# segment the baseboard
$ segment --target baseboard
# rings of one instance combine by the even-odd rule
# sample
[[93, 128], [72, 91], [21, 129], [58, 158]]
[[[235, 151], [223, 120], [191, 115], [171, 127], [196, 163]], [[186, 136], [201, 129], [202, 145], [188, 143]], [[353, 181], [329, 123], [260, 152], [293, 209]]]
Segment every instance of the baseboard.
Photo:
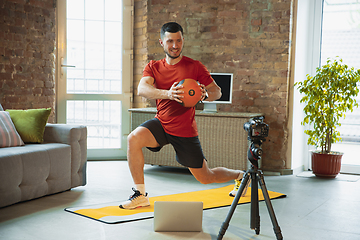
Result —
[[304, 171], [306, 171], [304, 167], [304, 165], [302, 165], [298, 167], [293, 169], [293, 173], [294, 175], [298, 175], [300, 173]]
[[263, 172], [265, 176], [274, 176], [287, 175], [291, 175], [293, 174], [293, 170], [291, 169], [264, 169]]

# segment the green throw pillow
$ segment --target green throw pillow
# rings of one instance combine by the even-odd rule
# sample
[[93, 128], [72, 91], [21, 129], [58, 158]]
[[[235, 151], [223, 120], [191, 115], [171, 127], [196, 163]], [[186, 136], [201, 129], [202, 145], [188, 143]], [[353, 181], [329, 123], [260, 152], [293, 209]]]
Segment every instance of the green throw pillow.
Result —
[[46, 123], [47, 123], [49, 116], [51, 112], [51, 108], [44, 108], [42, 109], [17, 110], [6, 110], [9, 114], [14, 124], [16, 129], [21, 137], [24, 143], [43, 143], [43, 137]]

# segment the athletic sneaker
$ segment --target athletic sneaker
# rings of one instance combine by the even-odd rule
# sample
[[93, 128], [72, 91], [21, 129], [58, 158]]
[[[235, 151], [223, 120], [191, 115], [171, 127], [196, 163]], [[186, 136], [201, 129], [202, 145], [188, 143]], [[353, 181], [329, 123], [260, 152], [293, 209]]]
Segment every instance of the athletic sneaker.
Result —
[[125, 209], [135, 209], [135, 208], [148, 206], [150, 205], [149, 198], [147, 193], [144, 195], [139, 192], [141, 191], [139, 191], [134, 188], [131, 189], [135, 192], [132, 196], [130, 196], [128, 200], [119, 205], [120, 208]]
[[[241, 184], [241, 180], [234, 179], [236, 180], [234, 180], [235, 182], [234, 188], [229, 194], [229, 196], [234, 197], [235, 197], [239, 189]], [[244, 197], [246, 195], [248, 187], [249, 187], [251, 180], [252, 179], [249, 179], [247, 184], [246, 185], [244, 190], [241, 196], [242, 197]]]

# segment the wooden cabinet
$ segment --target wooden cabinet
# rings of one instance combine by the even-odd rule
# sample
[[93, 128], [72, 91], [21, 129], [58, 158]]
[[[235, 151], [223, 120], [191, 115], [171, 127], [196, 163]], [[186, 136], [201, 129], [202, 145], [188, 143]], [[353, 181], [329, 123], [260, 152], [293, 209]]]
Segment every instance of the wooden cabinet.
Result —
[[[244, 123], [249, 121], [253, 117], [264, 115], [260, 113], [227, 113], [223, 112], [217, 113], [201, 113], [201, 111], [196, 111], [195, 117], [197, 124], [199, 136], [203, 151], [210, 168], [223, 166], [228, 168], [246, 170], [248, 165], [247, 154], [248, 146], [247, 133], [243, 128]], [[168, 166], [183, 167], [175, 160], [175, 151], [171, 145], [165, 145], [160, 152], [152, 152], [144, 147], [143, 151], [146, 164]], [[130, 109], [131, 115], [131, 126], [132, 130], [147, 120], [151, 119], [155, 116], [156, 110], [155, 108], [140, 108], [136, 109]]]

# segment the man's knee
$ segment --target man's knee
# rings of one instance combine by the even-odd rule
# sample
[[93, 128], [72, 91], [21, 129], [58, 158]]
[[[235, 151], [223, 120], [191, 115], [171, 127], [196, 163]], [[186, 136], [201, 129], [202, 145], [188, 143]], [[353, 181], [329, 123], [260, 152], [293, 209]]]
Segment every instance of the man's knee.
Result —
[[198, 181], [202, 184], [207, 184], [214, 183], [214, 176], [215, 178], [213, 171], [210, 169], [209, 168], [205, 159], [204, 158], [202, 168], [189, 168], [190, 171], [197, 181]]
[[199, 172], [195, 170], [196, 171], [191, 171], [196, 180], [200, 182], [202, 184], [207, 184], [214, 183], [214, 178], [212, 174], [210, 173], [212, 172]]
[[127, 137], [127, 142], [130, 143], [134, 142], [135, 138], [135, 135], [132, 131]]
[[198, 179], [197, 180], [202, 184], [210, 184], [215, 182], [211, 179], [207, 177], [203, 177]]
[[140, 146], [141, 144], [141, 140], [140, 142], [141, 136], [134, 131], [132, 131], [128, 136], [127, 138], [128, 148], [138, 147], [142, 147]]
[[158, 147], [159, 145], [154, 137], [150, 131], [146, 128], [142, 127], [138, 127], [128, 135], [127, 140], [128, 144], [128, 148], [132, 148], [136, 147], [140, 148], [147, 147]]

